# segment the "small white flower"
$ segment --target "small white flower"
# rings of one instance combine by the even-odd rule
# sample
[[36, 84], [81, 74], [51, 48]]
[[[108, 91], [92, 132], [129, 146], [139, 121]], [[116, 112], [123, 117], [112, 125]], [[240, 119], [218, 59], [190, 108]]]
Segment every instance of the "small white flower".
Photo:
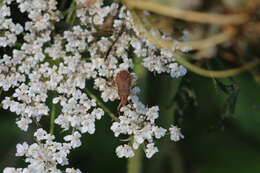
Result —
[[120, 127], [120, 123], [116, 122], [114, 122], [111, 127], [111, 129], [114, 133], [114, 136], [117, 137], [120, 135], [121, 131]]
[[70, 141], [71, 143], [72, 148], [76, 148], [80, 146], [81, 145], [81, 141], [80, 140], [81, 134], [80, 133], [76, 131], [76, 133], [75, 131], [72, 135], [68, 135], [64, 137], [65, 142], [66, 141]]
[[132, 149], [129, 145], [124, 144], [123, 146], [121, 145], [116, 148], [116, 153], [119, 158], [125, 157], [126, 158], [130, 158], [134, 156], [134, 153]]
[[27, 131], [29, 126], [28, 126], [32, 121], [32, 120], [28, 118], [23, 118], [23, 117], [18, 121], [16, 123], [17, 125], [21, 130], [26, 131]]
[[134, 140], [133, 147], [134, 149], [138, 149], [138, 148], [140, 145], [141, 144], [144, 142], [144, 138], [140, 135], [136, 134], [138, 135], [134, 135]]
[[3, 172], [4, 173], [20, 173], [14, 168], [8, 167], [4, 169]]
[[154, 106], [150, 108], [149, 108], [146, 114], [147, 115], [147, 119], [150, 120], [151, 123], [155, 123], [153, 122], [159, 117], [158, 110], [159, 112], [159, 107], [158, 106]]
[[59, 102], [60, 98], [58, 97], [54, 97], [56, 98], [53, 98], [52, 102], [53, 104], [57, 104]]
[[134, 87], [133, 89], [132, 87], [131, 93], [136, 94], [140, 93], [140, 91], [141, 91], [139, 87]]
[[153, 128], [154, 135], [155, 133], [155, 138], [159, 139], [165, 135], [167, 130], [161, 127], [155, 126]]
[[176, 142], [182, 139], [183, 137], [184, 139], [184, 137], [181, 132], [180, 130], [181, 129], [175, 126], [171, 125], [170, 129], [169, 127], [170, 135], [170, 139]]
[[3, 107], [3, 109], [7, 109], [11, 106], [12, 102], [10, 98], [11, 97], [4, 97], [6, 98], [2, 101]]
[[45, 137], [47, 134], [47, 132], [41, 128], [40, 129], [36, 129], [38, 130], [34, 133], [34, 135], [37, 139], [38, 141], [46, 139]]
[[16, 149], [17, 149], [16, 156], [24, 156], [26, 153], [28, 149], [28, 145], [25, 141], [23, 144], [17, 144]]
[[104, 111], [100, 108], [96, 108], [98, 109], [94, 109], [91, 114], [93, 114], [96, 118], [96, 119], [100, 120], [103, 115], [104, 115]]
[[135, 142], [136, 142], [140, 144], [142, 144], [144, 142], [144, 138], [139, 134], [135, 135], [134, 138]]
[[68, 173], [80, 173], [82, 172], [78, 169], [70, 168], [66, 168], [65, 172]]
[[158, 148], [154, 146], [154, 143], [150, 143], [146, 145], [146, 149], [145, 150], [146, 156], [147, 158], [151, 158], [157, 151], [158, 153]]

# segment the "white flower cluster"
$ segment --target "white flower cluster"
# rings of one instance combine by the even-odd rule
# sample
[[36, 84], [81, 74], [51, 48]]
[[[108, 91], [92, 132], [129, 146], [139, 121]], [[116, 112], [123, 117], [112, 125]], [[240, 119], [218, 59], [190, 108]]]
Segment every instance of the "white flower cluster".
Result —
[[[113, 81], [117, 73], [123, 69], [131, 70], [134, 66], [128, 50], [133, 48], [134, 54], [139, 57], [145, 57], [142, 64], [151, 71], [170, 73], [172, 77], [180, 77], [186, 73], [186, 69], [176, 63], [171, 53], [159, 49], [138, 37], [129, 13], [125, 7], [113, 2], [110, 6], [104, 6], [101, 0], [77, 1], [76, 12], [80, 24], [74, 26], [60, 34], [54, 32], [56, 22], [60, 21], [61, 17], [56, 0], [16, 0], [20, 12], [27, 14], [29, 21], [25, 22], [24, 28], [19, 24], [13, 24], [10, 15], [10, 5], [13, 0], [3, 0], [0, 12], [0, 30], [6, 33], [4, 37], [0, 37], [0, 47], [14, 46], [11, 55], [5, 52], [0, 62], [0, 87], [7, 92], [11, 87], [15, 89], [13, 95], [5, 98], [2, 102], [3, 108], [20, 115], [16, 123], [21, 130], [27, 131], [33, 120], [40, 121], [42, 117], [50, 115], [50, 110], [46, 103], [51, 91], [55, 96], [52, 100], [52, 104], [60, 104], [61, 110], [55, 120], [55, 124], [60, 125], [64, 131], [73, 129], [73, 133], [63, 138], [70, 143], [62, 143], [54, 142], [54, 136], [47, 134], [43, 129], [38, 129], [35, 135], [37, 142], [29, 146], [27, 143], [17, 145], [17, 156], [27, 156], [25, 161], [29, 164], [28, 168], [6, 168], [4, 173], [15, 172], [30, 172], [44, 170], [48, 170], [52, 172], [61, 172], [55, 167], [59, 164], [64, 165], [68, 164], [67, 156], [70, 150], [81, 145], [80, 139], [83, 133], [93, 134], [95, 130], [95, 120], [99, 120], [104, 114], [104, 110], [98, 107], [95, 99], [85, 93], [86, 83], [90, 80], [94, 80], [94, 88], [98, 89], [104, 102], [119, 99], [116, 85]], [[134, 157], [134, 150], [144, 143], [146, 156], [150, 159], [154, 153], [158, 152], [158, 148], [154, 144], [154, 139], [159, 139], [165, 135], [167, 130], [156, 125], [155, 121], [159, 116], [159, 106], [149, 108], [139, 101], [137, 95], [128, 97], [129, 104], [121, 109], [123, 115], [119, 117], [119, 122], [114, 122], [111, 127], [116, 137], [122, 134], [130, 135], [134, 141], [132, 145], [125, 144], [116, 148], [117, 157]], [[172, 140], [177, 141], [183, 137], [178, 127], [173, 126], [169, 129]], [[24, 32], [22, 45], [14, 45], [20, 32]], [[81, 172], [72, 168], [65, 171], [69, 173], [76, 173]], [[132, 95], [138, 93], [140, 89], [136, 87], [131, 90]], [[133, 84], [137, 77], [133, 74]], [[8, 35], [13, 34], [10, 39]], [[156, 52], [160, 52], [158, 57]], [[90, 57], [82, 57], [87, 55]]]
[[[120, 122], [115, 122], [112, 124], [111, 129], [114, 133], [115, 137], [117, 137], [121, 134], [125, 134], [133, 137], [132, 147], [125, 144], [117, 147], [116, 152], [119, 157], [124, 157], [128, 158], [134, 156], [133, 149], [137, 150], [142, 143], [146, 145], [145, 153], [147, 158], [151, 158], [157, 151], [158, 153], [158, 148], [154, 146], [154, 139], [159, 139], [165, 135], [167, 130], [163, 128], [156, 125], [155, 121], [159, 116], [159, 106], [154, 106], [150, 108], [145, 107], [139, 100], [137, 96], [130, 96], [130, 101], [131, 103], [126, 106], [121, 108], [121, 110], [124, 114], [119, 117]], [[176, 141], [183, 137], [183, 136], [178, 128], [173, 125], [169, 130], [171, 134], [171, 140]]]
[[[144, 57], [143, 62], [144, 67], [145, 67], [150, 71], [158, 73], [158, 74], [163, 73], [169, 73], [173, 78], [177, 78], [185, 75], [187, 72], [186, 68], [181, 65], [178, 64], [175, 59], [171, 51], [165, 50], [160, 50], [150, 43], [150, 41], [148, 40], [136, 38], [131, 41], [131, 45], [135, 48], [134, 52], [137, 56]], [[149, 31], [144, 28], [142, 28], [143, 32], [149, 32], [156, 38], [161, 38], [164, 40], [172, 41], [172, 42], [176, 43], [175, 48], [176, 50], [178, 46], [178, 45], [176, 40], [174, 40], [165, 33], [162, 33], [157, 30], [153, 29]], [[139, 31], [133, 25], [133, 29], [137, 35], [140, 35]], [[185, 51], [189, 50], [189, 48], [185, 48], [185, 49], [181, 51]]]
[[5, 1], [0, 7], [0, 43], [0, 47], [3, 47], [12, 46], [16, 43], [17, 39], [17, 35], [21, 34], [23, 32], [23, 28], [22, 25], [13, 23], [13, 21], [11, 17], [10, 19], [11, 14], [10, 7], [6, 5], [10, 5], [11, 3], [11, 1]]
[[[117, 32], [109, 38], [105, 37], [102, 37], [97, 41], [90, 45], [88, 50], [90, 51], [93, 70], [95, 67], [98, 76], [95, 80], [95, 87], [99, 89], [102, 93], [101, 96], [106, 103], [109, 100], [113, 101], [113, 100], [118, 99], [118, 94], [116, 88], [111, 81], [120, 69], [128, 69], [133, 67], [132, 61], [128, 57], [127, 51], [131, 45], [134, 49], [134, 53], [138, 56], [141, 57], [145, 56], [144, 61], [144, 66], [148, 67], [149, 70], [159, 72], [157, 73], [166, 72], [170, 72], [172, 77], [180, 77], [186, 73], [186, 69], [182, 66], [178, 66], [170, 52], [161, 51], [161, 57], [158, 57], [157, 64], [152, 64], [155, 60], [155, 52], [159, 50], [147, 41], [143, 41], [134, 35], [130, 35], [129, 32], [120, 33], [120, 28], [125, 27], [126, 30], [135, 30], [134, 26], [127, 10], [123, 6], [119, 13], [119, 19], [114, 21], [113, 26]], [[133, 147], [126, 144], [117, 147], [116, 152], [119, 157], [124, 157], [128, 158], [134, 156], [133, 149], [137, 149], [143, 143], [148, 142], [145, 152], [147, 157], [149, 158], [159, 150], [154, 145], [153, 138], [159, 139], [165, 135], [167, 130], [154, 124], [159, 115], [159, 110], [158, 106], [147, 108], [140, 102], [137, 96], [132, 96], [128, 98], [131, 102], [128, 106], [121, 109], [124, 113], [123, 116], [119, 117], [120, 122], [114, 122], [111, 128], [117, 138], [121, 134], [126, 134], [134, 137]], [[93, 23], [102, 25], [104, 21], [102, 14], [113, 14], [113, 12], [117, 6], [117, 4], [112, 4], [110, 8], [102, 8], [101, 5], [102, 5], [101, 1], [97, 1], [91, 8], [83, 6], [87, 4], [81, 4], [81, 8], [77, 10], [78, 17], [80, 17], [82, 23], [86, 26], [92, 25], [93, 18], [99, 18], [100, 22]], [[108, 50], [109, 45], [112, 45], [112, 50], [107, 58], [107, 62], [102, 57]], [[175, 133], [175, 137], [182, 136], [180, 131]], [[123, 63], [119, 64], [118, 59], [122, 59]], [[113, 46], [113, 41], [117, 38], [117, 41]], [[135, 90], [132, 90], [133, 94], [136, 94]], [[96, 33], [96, 30], [91, 31]], [[118, 39], [118, 34], [121, 34]], [[145, 65], [150, 64], [149, 67]], [[151, 58], [150, 62], [147, 61]]]
[[[65, 141], [70, 141], [70, 143], [60, 143], [54, 141], [55, 137], [49, 134], [41, 128], [34, 133], [37, 143], [32, 143], [34, 144], [29, 145], [25, 142], [22, 144], [17, 144], [16, 149], [17, 149], [16, 156], [22, 156], [26, 157], [25, 162], [29, 164], [27, 168], [11, 168], [9, 167], [4, 169], [4, 173], [42, 173], [50, 172], [57, 173], [61, 173], [63, 172], [56, 167], [59, 165], [68, 165], [68, 159], [67, 157], [71, 149], [79, 146], [80, 139], [79, 133], [75, 131], [72, 136], [70, 135], [65, 137]], [[67, 168], [65, 173], [80, 173], [80, 170], [75, 170], [71, 168]]]
[[[68, 99], [64, 98], [66, 97], [61, 97], [61, 96], [54, 99], [54, 105], [59, 100], [60, 100], [62, 108], [62, 113], [56, 118], [55, 123], [60, 125], [64, 130], [68, 130], [72, 127], [78, 130], [82, 133], [84, 133], [88, 132], [89, 134], [93, 134], [95, 131], [95, 120], [97, 119], [99, 120], [104, 115], [104, 111], [100, 108], [95, 108], [89, 113], [88, 114], [89, 109], [96, 106], [96, 103], [94, 99], [89, 100], [87, 96], [85, 93], [81, 93], [78, 89], [78, 95]], [[77, 97], [79, 98], [74, 98]]]
[[34, 1], [36, 0], [17, 0], [17, 3], [19, 3], [19, 8], [22, 13], [28, 12], [28, 17], [31, 21], [26, 22], [25, 26], [25, 30], [27, 30], [31, 32], [32, 33], [54, 28], [53, 23], [53, 21], [59, 21], [58, 12], [57, 7], [56, 9], [57, 1], [55, 0], [47, 0], [49, 1], [40, 0]]

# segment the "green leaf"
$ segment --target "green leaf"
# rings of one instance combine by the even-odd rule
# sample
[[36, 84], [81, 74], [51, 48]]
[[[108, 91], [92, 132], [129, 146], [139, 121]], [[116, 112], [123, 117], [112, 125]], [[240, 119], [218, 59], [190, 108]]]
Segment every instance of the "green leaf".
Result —
[[234, 115], [235, 111], [235, 107], [236, 105], [239, 92], [239, 88], [236, 88], [230, 95], [227, 100], [227, 101], [224, 106], [224, 112], [223, 116], [226, 117], [231, 116], [229, 115]]

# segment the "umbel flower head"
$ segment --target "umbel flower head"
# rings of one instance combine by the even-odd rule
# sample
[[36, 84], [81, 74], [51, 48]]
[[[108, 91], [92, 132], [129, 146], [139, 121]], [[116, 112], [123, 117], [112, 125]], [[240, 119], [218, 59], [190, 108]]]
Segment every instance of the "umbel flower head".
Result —
[[[141, 38], [126, 7], [117, 3], [105, 6], [101, 0], [95, 1], [77, 0], [74, 9], [78, 22], [62, 32], [56, 32], [55, 23], [60, 22], [63, 17], [62, 12], [57, 9], [57, 0], [36, 0], [3, 0], [0, 9], [0, 20], [1, 26], [0, 47], [8, 47], [12, 50], [10, 54], [4, 52], [0, 62], [0, 86], [5, 91], [14, 89], [12, 96], [5, 97], [2, 103], [4, 109], [8, 109], [18, 115], [16, 125], [23, 131], [27, 131], [33, 121], [39, 122], [44, 117], [48, 117], [52, 112], [45, 101], [50, 97], [49, 92], [53, 93], [52, 105], [60, 104], [61, 109], [53, 122], [65, 131], [72, 133], [64, 137], [64, 142], [55, 142], [55, 136], [40, 128], [34, 133], [37, 142], [30, 145], [28, 143], [18, 144], [16, 156], [23, 156], [28, 164], [28, 168], [6, 168], [3, 173], [38, 172], [62, 172], [56, 166], [69, 164], [67, 157], [71, 149], [81, 146], [81, 137], [84, 133], [95, 134], [95, 121], [101, 119], [104, 114], [104, 109], [98, 105], [95, 97], [85, 92], [86, 85], [90, 80], [94, 80], [94, 88], [100, 91], [100, 96], [104, 102], [119, 100], [117, 89], [113, 81], [118, 71], [125, 69], [131, 72], [134, 66], [133, 59], [129, 54], [129, 50], [133, 51], [134, 56], [142, 58], [142, 64], [150, 71], [157, 73], [167, 73], [174, 77], [184, 76], [187, 70], [182, 66], [177, 64], [171, 53], [157, 48], [148, 41]], [[167, 130], [155, 124], [159, 116], [159, 106], [146, 107], [139, 99], [137, 94], [140, 90], [137, 86], [131, 90], [132, 96], [128, 96], [128, 104], [120, 109], [122, 115], [118, 117], [118, 121], [112, 122], [111, 129], [118, 138], [121, 134], [128, 135], [132, 138], [133, 143], [128, 143], [118, 146], [116, 150], [117, 157], [134, 157], [134, 150], [144, 144], [146, 157], [150, 158], [159, 150], [155, 145], [155, 139], [159, 139], [166, 135]], [[13, 22], [10, 7], [11, 3], [16, 3], [20, 12], [29, 18], [23, 25]], [[172, 141], [179, 141], [183, 136], [177, 127], [173, 126], [169, 129]], [[65, 172], [72, 173], [81, 171], [68, 167]], [[156, 34], [162, 34], [165, 39], [170, 39], [157, 30]], [[134, 80], [138, 77], [132, 73]], [[18, 43], [18, 36], [22, 41]]]

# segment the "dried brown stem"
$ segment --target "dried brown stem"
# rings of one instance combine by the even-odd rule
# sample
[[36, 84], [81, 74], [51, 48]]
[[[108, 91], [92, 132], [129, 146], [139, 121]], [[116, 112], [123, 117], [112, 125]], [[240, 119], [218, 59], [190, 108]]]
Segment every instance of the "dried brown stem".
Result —
[[175, 7], [172, 7], [161, 5], [157, 3], [144, 1], [136, 0], [122, 0], [127, 7], [130, 8], [135, 8], [143, 10], [146, 10], [162, 15], [175, 18], [184, 20], [192, 22], [204, 23], [213, 24], [225, 25], [236, 24], [242, 24], [248, 21], [249, 17], [248, 15], [241, 13], [243, 14], [216, 14], [200, 12], [186, 10]]

